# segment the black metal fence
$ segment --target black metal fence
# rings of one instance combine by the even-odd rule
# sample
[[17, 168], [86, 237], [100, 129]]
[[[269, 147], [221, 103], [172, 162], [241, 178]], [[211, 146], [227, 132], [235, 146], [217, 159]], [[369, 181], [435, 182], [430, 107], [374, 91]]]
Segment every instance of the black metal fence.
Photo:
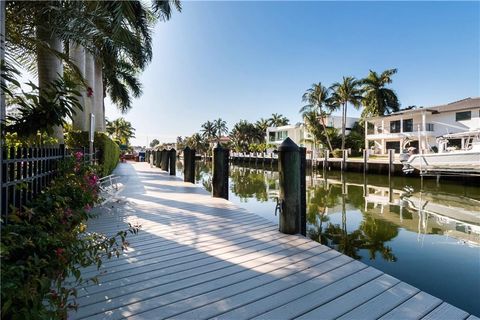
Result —
[[96, 153], [90, 154], [86, 152], [87, 148], [68, 150], [62, 145], [58, 147], [13, 148], [3, 148], [2, 152], [3, 154], [1, 166], [2, 173], [1, 190], [1, 201], [0, 205], [2, 221], [6, 222], [6, 218], [13, 210], [21, 208], [28, 203], [47, 186], [49, 186], [57, 173], [60, 161], [65, 158], [72, 156], [75, 152], [82, 151], [84, 161], [95, 163], [97, 158]]

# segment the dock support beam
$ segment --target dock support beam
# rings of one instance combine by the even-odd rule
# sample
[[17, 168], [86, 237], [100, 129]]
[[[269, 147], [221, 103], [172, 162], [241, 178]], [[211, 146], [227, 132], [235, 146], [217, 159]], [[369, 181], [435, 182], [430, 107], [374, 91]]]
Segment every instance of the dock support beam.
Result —
[[363, 170], [364, 174], [368, 172], [368, 149], [364, 149], [363, 152]]
[[299, 147], [300, 159], [300, 206], [301, 204], [300, 213], [300, 234], [306, 237], [306, 206], [307, 208], [306, 199], [306, 147]]
[[329, 150], [325, 150], [324, 157], [323, 166], [323, 170], [327, 170], [328, 168], [329, 151], [330, 152]]
[[212, 169], [213, 173], [212, 182], [212, 193], [213, 197], [223, 198], [228, 200], [228, 188], [229, 166], [229, 149], [225, 148], [219, 143], [213, 149], [213, 167]]
[[342, 150], [342, 158], [341, 167], [341, 171], [345, 171], [347, 167], [347, 161], [346, 163], [348, 156], [348, 150]]
[[196, 151], [193, 149], [191, 149], [187, 146], [184, 150], [183, 154], [184, 158], [184, 182], [196, 183], [195, 182], [195, 157]]
[[169, 171], [170, 175], [176, 175], [176, 160], [177, 156], [176, 155], [176, 151], [173, 147], [169, 152]]
[[296, 234], [301, 232], [301, 212], [302, 208], [301, 193], [301, 180], [300, 176], [301, 172], [301, 157], [299, 148], [289, 137], [282, 142], [278, 149], [278, 164], [280, 188], [279, 198], [278, 200], [280, 208], [279, 227], [279, 231], [286, 234]]
[[168, 171], [169, 165], [169, 151], [165, 149], [163, 150], [162, 151], [162, 160], [161, 169], [164, 171]]

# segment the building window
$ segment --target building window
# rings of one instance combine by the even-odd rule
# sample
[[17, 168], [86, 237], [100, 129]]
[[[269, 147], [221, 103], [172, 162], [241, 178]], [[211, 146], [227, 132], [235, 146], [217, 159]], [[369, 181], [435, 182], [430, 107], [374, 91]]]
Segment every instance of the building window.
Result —
[[391, 121], [390, 124], [390, 133], [399, 133], [400, 131], [400, 120], [396, 120], [398, 121]]
[[434, 130], [434, 124], [432, 123], [426, 123], [426, 131], [433, 132]]
[[287, 131], [278, 131], [277, 134], [277, 139], [276, 139], [277, 141], [286, 139], [288, 136]]
[[470, 120], [471, 118], [471, 111], [465, 111], [463, 112], [458, 112], [455, 114], [456, 120], [457, 121], [461, 121]]
[[404, 119], [403, 122], [403, 132], [413, 132], [413, 119]]

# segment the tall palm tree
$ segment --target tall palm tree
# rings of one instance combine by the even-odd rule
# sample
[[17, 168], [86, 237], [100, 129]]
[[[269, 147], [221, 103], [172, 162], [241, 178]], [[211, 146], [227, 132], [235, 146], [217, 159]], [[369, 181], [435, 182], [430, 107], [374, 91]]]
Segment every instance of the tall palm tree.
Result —
[[201, 130], [203, 138], [210, 142], [217, 137], [217, 131], [216, 127], [214, 123], [210, 121], [206, 121], [208, 122], [203, 123], [201, 127], [202, 127], [202, 130]]
[[332, 93], [332, 104], [336, 106], [342, 106], [342, 140], [341, 149], [344, 150], [345, 148], [345, 133], [348, 103], [350, 103], [357, 109], [359, 109], [362, 101], [362, 90], [360, 86], [361, 82], [357, 80], [353, 77], [343, 77], [342, 83], [337, 82], [333, 84], [330, 88], [333, 92]]
[[216, 120], [214, 120], [214, 124], [216, 131], [218, 134], [217, 138], [219, 142], [219, 140], [221, 137], [223, 132], [224, 134], [228, 133], [228, 130], [226, 122], [220, 118]]
[[317, 83], [312, 84], [312, 87], [305, 92], [302, 97], [302, 101], [307, 103], [309, 103], [300, 109], [300, 113], [305, 117], [305, 113], [314, 111], [320, 118], [320, 121], [322, 125], [324, 134], [330, 151], [333, 151], [332, 145], [329, 136], [326, 126], [325, 121], [325, 117], [335, 110], [336, 106], [333, 104], [331, 104], [330, 89], [325, 87], [319, 81], [318, 85]]
[[392, 76], [397, 73], [397, 69], [387, 69], [379, 75], [375, 72], [371, 70], [366, 78], [361, 81], [363, 86], [364, 94], [364, 108], [362, 114], [362, 119], [373, 116], [379, 116], [398, 111], [400, 106], [398, 98], [394, 90], [385, 87], [386, 85], [392, 83]]
[[277, 127], [284, 126], [289, 124], [289, 122], [288, 118], [287, 118], [281, 114], [273, 113], [269, 119], [268, 118], [269, 124], [270, 126]]

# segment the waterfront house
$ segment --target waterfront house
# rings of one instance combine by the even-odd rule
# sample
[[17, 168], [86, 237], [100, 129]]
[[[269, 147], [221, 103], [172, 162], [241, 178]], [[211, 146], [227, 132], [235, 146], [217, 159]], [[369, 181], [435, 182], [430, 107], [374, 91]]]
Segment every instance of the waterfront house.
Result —
[[[276, 146], [277, 147], [288, 137], [294, 141], [297, 145], [307, 147], [307, 152], [311, 151], [312, 147], [311, 141], [313, 140], [313, 136], [308, 130], [304, 123], [296, 123], [298, 124], [278, 127], [268, 127], [266, 131], [267, 142]], [[335, 128], [341, 132], [342, 124], [342, 116], [334, 116], [330, 115], [325, 117], [324, 121], [327, 128]], [[354, 124], [360, 120], [357, 118], [351, 117], [347, 117], [346, 122], [346, 134], [349, 134]], [[320, 118], [319, 120], [319, 126], [320, 124]]]
[[[468, 98], [443, 105], [405, 109], [388, 115], [375, 117], [366, 119], [365, 134], [365, 147], [370, 149], [372, 154], [387, 154], [387, 149], [395, 149], [395, 153], [399, 153], [403, 148], [414, 147], [421, 152], [426, 153], [435, 151], [438, 147], [437, 138], [443, 135], [461, 132], [471, 131], [480, 129], [480, 97]], [[464, 139], [458, 139], [458, 141], [450, 141], [452, 147], [462, 148], [465, 143]]]

